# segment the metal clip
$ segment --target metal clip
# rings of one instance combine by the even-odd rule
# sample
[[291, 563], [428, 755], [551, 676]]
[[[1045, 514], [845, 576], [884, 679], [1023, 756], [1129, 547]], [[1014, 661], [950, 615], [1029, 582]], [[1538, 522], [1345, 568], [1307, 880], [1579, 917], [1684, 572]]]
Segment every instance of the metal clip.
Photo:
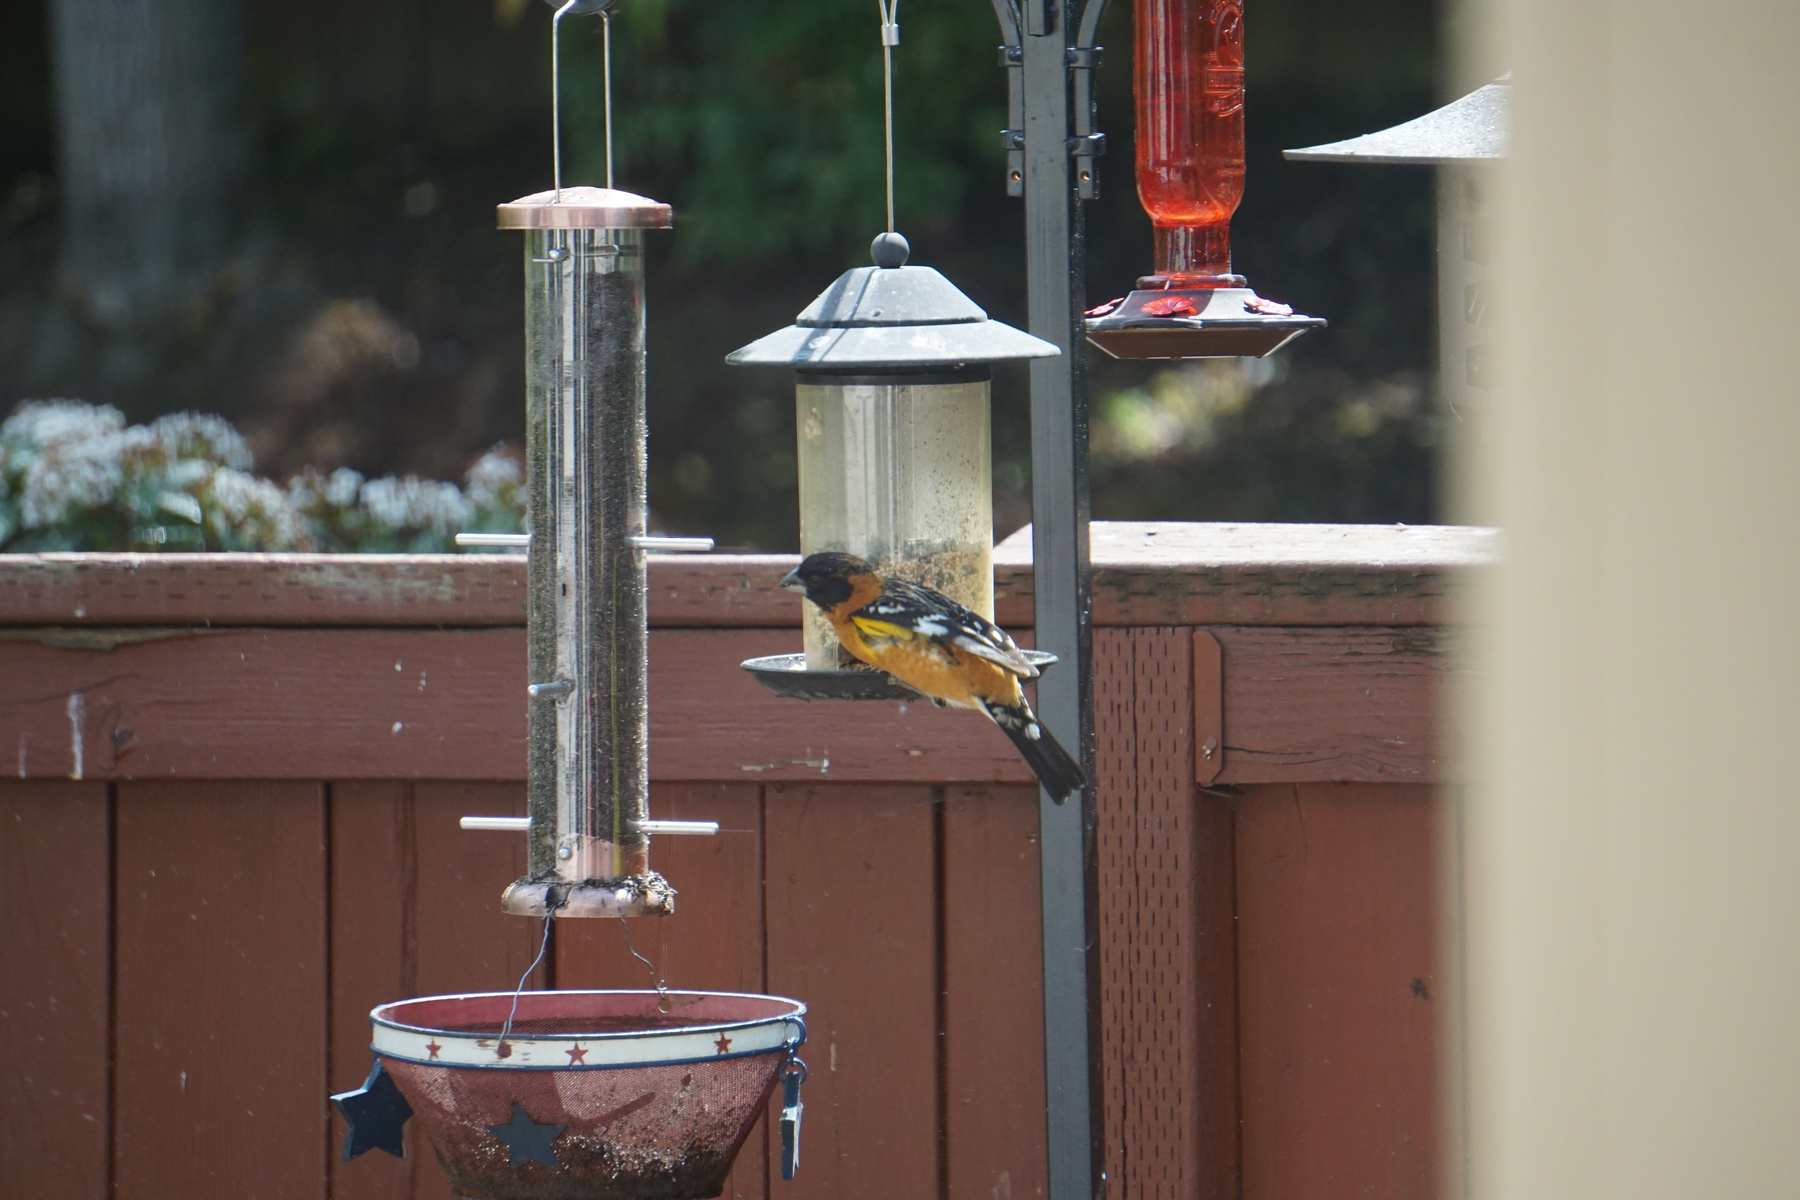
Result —
[[572, 694], [574, 690], [574, 684], [567, 680], [556, 680], [548, 682], [532, 683], [528, 685], [528, 695], [533, 698], [548, 697], [560, 699]]
[[572, 252], [566, 247], [552, 247], [544, 258], [534, 257], [531, 261], [535, 263], [559, 263], [568, 260]]
[[[1104, 48], [1099, 46], [1074, 46], [1066, 50], [1072, 85], [1071, 104], [1074, 136], [1069, 139], [1071, 152], [1075, 159], [1076, 193], [1081, 200], [1093, 200], [1099, 197], [1098, 169], [1095, 159], [1105, 151], [1105, 135], [1095, 130], [1096, 112], [1092, 72], [1103, 64]], [[1088, 0], [1090, 7], [1099, 0]], [[1084, 20], [1084, 35], [1089, 22]]]
[[[1024, 191], [1023, 125], [1024, 121], [1023, 88], [1023, 53], [1021, 45], [1004, 44], [999, 47], [999, 63], [1008, 71], [1008, 128], [1001, 132], [1002, 146], [1007, 152], [1006, 177], [1006, 191], [1009, 196], [1022, 196]], [[1017, 37], [1016, 26], [1011, 32], [1011, 36]]]
[[781, 1178], [785, 1181], [792, 1181], [797, 1171], [800, 1147], [800, 1129], [803, 1111], [800, 1089], [807, 1076], [805, 1061], [797, 1057], [792, 1058], [783, 1076], [783, 1105], [780, 1116], [781, 1148]]

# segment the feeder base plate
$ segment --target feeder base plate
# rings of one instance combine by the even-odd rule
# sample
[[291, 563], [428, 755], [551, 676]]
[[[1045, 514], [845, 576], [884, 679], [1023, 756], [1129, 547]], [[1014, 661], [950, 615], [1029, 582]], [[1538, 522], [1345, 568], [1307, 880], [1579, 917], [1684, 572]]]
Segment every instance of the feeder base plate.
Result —
[[[755, 657], [740, 664], [767, 690], [777, 695], [806, 700], [874, 700], [907, 701], [926, 699], [921, 694], [882, 671], [873, 669], [807, 670], [805, 653]], [[1041, 672], [1059, 661], [1057, 656], [1046, 651], [1026, 650], [1022, 653]]]
[[637, 879], [575, 885], [519, 879], [503, 892], [501, 907], [504, 912], [514, 915], [541, 917], [548, 915], [554, 897], [563, 901], [554, 908], [557, 918], [583, 917], [626, 918], [672, 914], [675, 906], [673, 890], [660, 883], [648, 885]]
[[1169, 359], [1212, 357], [1265, 357], [1302, 333], [1326, 326], [1325, 319], [1296, 314], [1286, 306], [1263, 300], [1247, 287], [1231, 287], [1135, 290], [1104, 312], [1085, 321], [1088, 340], [1114, 358]]

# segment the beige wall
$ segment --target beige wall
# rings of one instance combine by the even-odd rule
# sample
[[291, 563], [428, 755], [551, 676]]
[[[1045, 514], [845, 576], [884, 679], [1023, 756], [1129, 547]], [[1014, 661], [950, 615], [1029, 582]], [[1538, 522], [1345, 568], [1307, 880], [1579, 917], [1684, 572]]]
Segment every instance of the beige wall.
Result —
[[1800, 1196], [1800, 383], [1800, 4], [1792, 0], [1717, 0], [1704, 4], [1516, 0], [1506, 20], [1516, 87], [1513, 157], [1505, 196], [1503, 393], [1473, 476], [1480, 514], [1507, 526], [1508, 562], [1481, 601], [1488, 639], [1475, 708], [1475, 785], [1468, 829], [1474, 1192], [1489, 1199]]

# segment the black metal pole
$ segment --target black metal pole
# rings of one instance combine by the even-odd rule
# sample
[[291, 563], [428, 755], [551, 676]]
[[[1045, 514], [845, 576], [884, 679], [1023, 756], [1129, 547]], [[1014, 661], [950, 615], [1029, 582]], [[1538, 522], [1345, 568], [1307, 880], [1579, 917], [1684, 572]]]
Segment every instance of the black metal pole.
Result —
[[[1020, 50], [1029, 332], [1062, 348], [1063, 356], [1031, 363], [1034, 591], [1036, 646], [1059, 655], [1065, 668], [1048, 672], [1038, 686], [1038, 713], [1058, 739], [1078, 749], [1091, 780], [1094, 770], [1089, 543], [1088, 419], [1085, 383], [1085, 265], [1083, 215], [1078, 191], [1092, 193], [1092, 179], [1077, 187], [1071, 67], [1078, 42], [1070, 0], [1024, 0]], [[1097, 884], [1093, 787], [1075, 802], [1059, 803], [1040, 793], [1040, 831], [1046, 1054], [1048, 1180], [1050, 1200], [1084, 1200], [1104, 1193], [1099, 1027]], [[1094, 25], [1102, 0], [1088, 0]]]

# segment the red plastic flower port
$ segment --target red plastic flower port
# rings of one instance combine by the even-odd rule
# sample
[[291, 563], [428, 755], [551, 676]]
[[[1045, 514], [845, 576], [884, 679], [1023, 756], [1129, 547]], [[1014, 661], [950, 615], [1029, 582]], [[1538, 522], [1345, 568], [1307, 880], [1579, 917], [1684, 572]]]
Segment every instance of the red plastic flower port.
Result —
[[1145, 303], [1140, 311], [1149, 316], [1167, 317], [1194, 316], [1197, 310], [1192, 302], [1186, 298], [1177, 296], [1163, 298]]

